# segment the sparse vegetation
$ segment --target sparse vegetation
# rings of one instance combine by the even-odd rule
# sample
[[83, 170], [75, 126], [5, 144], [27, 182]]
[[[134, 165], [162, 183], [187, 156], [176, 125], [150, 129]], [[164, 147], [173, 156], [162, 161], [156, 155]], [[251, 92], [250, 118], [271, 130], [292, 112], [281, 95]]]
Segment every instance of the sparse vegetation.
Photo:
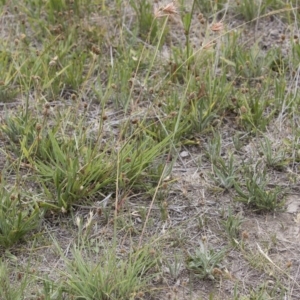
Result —
[[166, 297], [175, 299], [299, 299], [299, 244], [296, 234], [300, 220], [299, 206], [292, 196], [298, 193], [300, 150], [299, 143], [299, 11], [297, 0], [257, 0], [181, 0], [169, 3], [144, 0], [113, 1], [75, 0], [26, 1], [0, 1], [0, 274], [0, 299], [150, 299]]

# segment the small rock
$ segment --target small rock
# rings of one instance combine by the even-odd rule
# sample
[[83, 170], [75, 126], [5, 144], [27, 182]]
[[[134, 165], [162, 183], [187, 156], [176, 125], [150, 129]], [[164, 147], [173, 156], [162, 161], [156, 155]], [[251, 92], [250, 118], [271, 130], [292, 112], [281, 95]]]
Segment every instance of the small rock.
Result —
[[292, 195], [288, 197], [287, 202], [287, 210], [285, 210], [289, 213], [296, 213], [298, 210], [299, 212], [300, 200], [297, 196], [293, 195]]
[[183, 151], [180, 153], [180, 157], [185, 158], [189, 156], [189, 152], [187, 151]]

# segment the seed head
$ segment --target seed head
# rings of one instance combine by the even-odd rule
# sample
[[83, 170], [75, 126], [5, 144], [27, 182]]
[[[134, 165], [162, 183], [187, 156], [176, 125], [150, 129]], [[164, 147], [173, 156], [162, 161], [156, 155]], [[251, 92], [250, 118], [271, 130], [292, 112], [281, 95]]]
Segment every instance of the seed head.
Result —
[[149, 253], [151, 256], [155, 256], [156, 255], [156, 251], [153, 247], [152, 249], [150, 249]]
[[209, 49], [214, 47], [215, 46], [215, 42], [206, 42], [208, 43], [204, 44], [203, 49]]
[[141, 291], [139, 291], [136, 295], [138, 299], [142, 299], [144, 297], [144, 293]]
[[52, 60], [49, 62], [49, 66], [52, 67], [54, 67], [56, 65], [56, 61]]
[[249, 233], [247, 231], [243, 231], [242, 234], [242, 239], [245, 240], [249, 239]]
[[26, 39], [26, 35], [22, 33], [23, 34], [20, 34], [19, 38], [21, 41], [25, 39]]
[[77, 216], [76, 219], [76, 223], [77, 227], [80, 227], [81, 224], [81, 220], [79, 216]]
[[248, 110], [247, 109], [245, 106], [241, 106], [240, 110], [242, 114], [246, 114]]
[[155, 18], [160, 18], [166, 16], [177, 14], [178, 14], [177, 9], [177, 8], [173, 2], [170, 3], [163, 7], [158, 8], [154, 13]]
[[204, 17], [202, 13], [199, 13], [197, 17], [198, 17], [198, 18], [200, 22], [203, 18]]
[[212, 23], [211, 30], [217, 32], [215, 31], [219, 31], [223, 30], [223, 28], [224, 26], [222, 22], [218, 22], [213, 24]]
[[91, 50], [92, 50], [93, 53], [97, 55], [101, 54], [100, 53], [100, 50], [97, 46], [93, 45]]
[[222, 270], [221, 270], [218, 268], [214, 268], [212, 271], [213, 275], [216, 276], [222, 276], [223, 274]]
[[41, 131], [42, 127], [42, 125], [38, 123], [37, 125], [36, 123], [36, 131], [39, 132]]
[[134, 80], [132, 78], [128, 80], [129, 86], [131, 88], [133, 86]]
[[49, 114], [49, 110], [45, 108], [42, 113], [44, 117], [48, 117], [50, 113]]

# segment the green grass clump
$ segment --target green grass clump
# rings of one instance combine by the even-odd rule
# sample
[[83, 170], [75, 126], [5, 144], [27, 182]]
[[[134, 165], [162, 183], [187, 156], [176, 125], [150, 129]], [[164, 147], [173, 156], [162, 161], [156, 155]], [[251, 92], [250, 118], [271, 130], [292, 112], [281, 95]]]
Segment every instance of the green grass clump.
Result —
[[143, 40], [151, 44], [158, 45], [156, 44], [162, 45], [168, 30], [165, 28], [162, 33], [160, 32], [162, 25], [157, 17], [153, 13], [153, 8], [151, 2], [142, 0], [136, 1], [130, 1], [130, 5], [131, 5], [135, 12], [137, 17], [138, 31], [138, 36], [142, 38]]
[[235, 200], [242, 202], [246, 204], [255, 211], [260, 212], [269, 211], [273, 211], [282, 210], [285, 202], [283, 197], [284, 191], [279, 185], [274, 188], [267, 188], [270, 183], [267, 179], [266, 174], [266, 170], [260, 172], [257, 170], [253, 170], [249, 169], [245, 172], [246, 180], [246, 191], [237, 183], [234, 184], [234, 187], [238, 195]]
[[[10, 271], [7, 264], [1, 260], [0, 263], [0, 287], [1, 299], [6, 299], [10, 300], [15, 299], [24, 299], [25, 294], [25, 290], [28, 283], [28, 278], [22, 278], [21, 283], [16, 286], [16, 283], [12, 283], [10, 280]], [[21, 278], [23, 276], [21, 275], [16, 275]]]
[[24, 240], [26, 235], [36, 229], [38, 229], [39, 221], [40, 211], [37, 204], [31, 203], [27, 200], [25, 195], [21, 191], [16, 188], [8, 188], [3, 181], [0, 185], [0, 246], [6, 248], [12, 247], [16, 243]]
[[194, 254], [189, 254], [189, 257], [187, 259], [187, 268], [191, 271], [198, 277], [202, 279], [207, 279], [214, 280], [222, 275], [222, 270], [219, 268], [222, 268], [221, 264], [226, 254], [226, 248], [219, 251], [215, 251], [214, 249], [208, 249], [207, 245], [201, 242], [200, 248], [196, 250]]
[[88, 299], [128, 299], [137, 297], [141, 297], [147, 292], [151, 279], [155, 276], [150, 271], [156, 266], [158, 262], [154, 255], [146, 247], [131, 253], [125, 257], [117, 257], [112, 248], [107, 247], [99, 260], [93, 262], [93, 254], [88, 252], [84, 249], [75, 248], [73, 252], [73, 260], [66, 259], [67, 268], [66, 279], [64, 290], [72, 297]]
[[227, 220], [222, 221], [222, 224], [224, 228], [226, 233], [230, 240], [233, 246], [236, 246], [240, 243], [238, 242], [240, 235], [240, 231], [242, 223], [242, 220], [240, 216], [236, 215], [234, 215], [231, 209], [228, 209], [228, 213], [226, 219]]
[[[67, 210], [72, 204], [80, 202], [100, 191], [108, 191], [115, 190], [117, 182], [119, 188], [127, 192], [131, 190], [148, 191], [151, 187], [157, 183], [163, 172], [164, 161], [160, 161], [156, 158], [163, 153], [166, 140], [158, 144], [153, 148], [146, 148], [147, 141], [138, 142], [138, 141], [126, 143], [119, 151], [111, 152], [106, 148], [102, 148], [100, 152], [94, 150], [97, 144], [86, 144], [78, 149], [75, 141], [67, 140], [60, 145], [53, 135], [50, 132], [48, 138], [51, 142], [48, 150], [44, 150], [48, 157], [47, 161], [37, 160], [34, 163], [36, 167], [36, 178], [41, 184], [46, 195], [49, 195], [49, 205], [53, 202], [53, 207], [57, 206], [59, 208]], [[47, 203], [42, 204], [47, 206]]]

